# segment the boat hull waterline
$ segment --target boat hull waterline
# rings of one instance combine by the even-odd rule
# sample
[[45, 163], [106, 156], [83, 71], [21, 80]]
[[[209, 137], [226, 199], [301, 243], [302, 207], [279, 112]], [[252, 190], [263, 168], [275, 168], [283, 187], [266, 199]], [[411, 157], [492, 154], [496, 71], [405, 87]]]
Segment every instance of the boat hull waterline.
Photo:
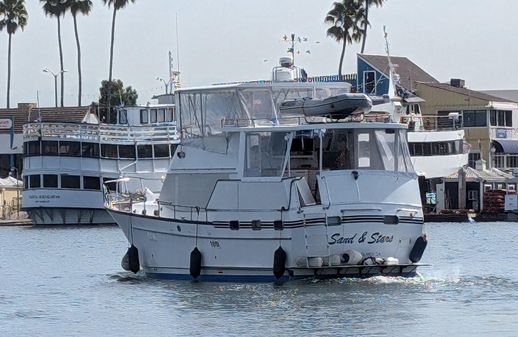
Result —
[[[139, 259], [142, 269], [147, 276], [170, 279], [189, 280], [193, 278], [190, 273], [190, 253], [195, 246], [202, 253], [201, 274], [197, 279], [201, 281], [262, 282], [306, 278], [336, 278], [351, 277], [362, 278], [380, 275], [414, 277], [419, 264], [410, 262], [409, 255], [417, 239], [422, 236], [423, 218], [401, 218], [400, 223], [396, 225], [385, 224], [382, 217], [363, 216], [343, 217], [341, 223], [333, 226], [325, 225], [325, 220], [314, 219], [310, 225], [295, 221], [285, 223], [283, 231], [273, 229], [273, 224], [263, 223], [260, 232], [243, 223], [238, 231], [229, 231], [228, 227], [211, 223], [176, 220], [128, 213], [115, 210], [108, 210], [127, 238], [136, 248], [145, 247], [139, 250]], [[363, 257], [392, 257], [398, 259], [399, 263], [392, 265], [364, 265], [360, 264], [348, 265], [342, 261], [337, 264], [337, 257], [351, 250], [360, 252]], [[286, 272], [279, 278], [273, 275], [274, 253], [280, 246], [286, 253]], [[317, 265], [309, 266], [308, 254], [316, 259]], [[322, 265], [317, 264], [322, 257]], [[333, 255], [335, 262], [330, 261]]]

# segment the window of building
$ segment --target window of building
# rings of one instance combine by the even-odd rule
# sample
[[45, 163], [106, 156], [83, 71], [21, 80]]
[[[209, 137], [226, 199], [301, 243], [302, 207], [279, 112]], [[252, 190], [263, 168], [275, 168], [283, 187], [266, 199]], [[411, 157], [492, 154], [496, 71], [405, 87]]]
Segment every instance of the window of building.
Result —
[[365, 71], [363, 74], [363, 78], [364, 88], [363, 92], [368, 94], [375, 93], [376, 89], [376, 73], [373, 71]]
[[136, 158], [136, 154], [135, 147], [134, 145], [119, 145], [119, 157], [121, 158], [130, 159], [134, 159]]
[[492, 110], [490, 112], [490, 125], [493, 126], [503, 126], [512, 127], [512, 111]]
[[70, 189], [80, 189], [80, 176], [70, 175], [62, 175], [61, 178], [61, 188]]
[[169, 151], [169, 145], [167, 144], [155, 144], [154, 147], [154, 157], [157, 158], [167, 158], [170, 156]]
[[80, 144], [79, 142], [61, 141], [59, 143], [59, 154], [62, 156], [66, 156], [79, 157], [80, 155]]
[[157, 123], [157, 109], [150, 109], [150, 123]]
[[463, 111], [463, 126], [466, 127], [483, 127], [487, 126], [487, 111], [485, 110], [467, 110]]
[[470, 152], [468, 156], [468, 164], [471, 168], [475, 168], [476, 166], [476, 161], [480, 160], [481, 159], [481, 155], [480, 152]]
[[82, 145], [82, 156], [85, 157], [94, 158], [98, 158], [99, 156], [99, 144], [95, 143], [87, 143], [83, 142]]
[[83, 176], [83, 188], [86, 190], [100, 190], [100, 178], [98, 177]]
[[39, 175], [30, 175], [29, 178], [30, 187], [31, 189], [36, 188], [40, 188], [41, 186], [41, 176]]
[[45, 156], [57, 156], [58, 154], [58, 142], [56, 141], [42, 141], [42, 155]]
[[153, 156], [152, 149], [152, 145], [139, 145], [137, 146], [138, 158], [152, 158]]
[[25, 176], [23, 177], [24, 185], [24, 189], [29, 189], [29, 180], [27, 176]]
[[143, 124], [148, 124], [149, 122], [149, 113], [147, 109], [141, 109], [140, 112], [140, 123]]
[[117, 145], [109, 144], [101, 144], [101, 156], [105, 158], [118, 158], [118, 149]]
[[58, 175], [43, 175], [43, 187], [48, 188], [57, 188], [58, 186]]

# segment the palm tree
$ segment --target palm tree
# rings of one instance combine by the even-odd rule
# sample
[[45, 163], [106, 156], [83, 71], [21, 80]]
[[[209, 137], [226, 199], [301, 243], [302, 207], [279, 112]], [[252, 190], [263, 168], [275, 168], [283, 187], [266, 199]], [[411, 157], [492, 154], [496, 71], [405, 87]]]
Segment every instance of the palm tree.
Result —
[[71, 12], [73, 19], [75, 35], [77, 48], [78, 76], [78, 106], [81, 106], [82, 86], [82, 80], [81, 57], [81, 51], [78, 31], [77, 22], [77, 14], [90, 15], [93, 5], [92, 0], [68, 0], [66, 4], [67, 9]]
[[365, 19], [365, 11], [362, 5], [363, 0], [342, 0], [342, 2], [334, 2], [333, 7], [326, 15], [325, 22], [333, 25], [327, 30], [327, 36], [333, 37], [338, 42], [342, 42], [342, 49], [338, 72], [341, 77], [344, 57], [347, 43], [358, 42], [361, 40], [362, 32], [360, 25]]
[[361, 52], [363, 55], [364, 51], [366, 42], [367, 34], [367, 29], [369, 25], [370, 25], [368, 20], [369, 8], [374, 5], [377, 7], [381, 7], [385, 1], [386, 0], [365, 0], [364, 11], [365, 9], [365, 19], [363, 23], [363, 31], [362, 36], [363, 34]]
[[136, 0], [103, 0], [104, 4], [108, 5], [108, 7], [113, 6], [112, 28], [111, 35], [110, 59], [109, 72], [109, 77], [108, 81], [111, 82], [112, 80], [113, 54], [114, 44], [115, 24], [116, 18], [116, 14], [118, 10], [122, 9], [131, 2], [131, 3], [135, 3]]
[[2, 17], [0, 20], [0, 31], [5, 28], [9, 36], [8, 43], [8, 62], [7, 85], [7, 98], [6, 103], [8, 110], [10, 107], [10, 91], [11, 69], [11, 54], [12, 36], [19, 28], [23, 30], [28, 21], [28, 14], [25, 5], [25, 0], [5, 0], [0, 2], [0, 16]]
[[63, 55], [61, 37], [61, 17], [65, 14], [67, 6], [66, 5], [66, 0], [40, 0], [40, 2], [44, 3], [43, 9], [46, 15], [51, 16], [55, 16], [57, 19], [58, 36], [58, 40], [60, 59], [60, 64], [61, 72], [60, 70], [61, 88], [61, 107], [65, 106], [64, 105], [64, 68]]

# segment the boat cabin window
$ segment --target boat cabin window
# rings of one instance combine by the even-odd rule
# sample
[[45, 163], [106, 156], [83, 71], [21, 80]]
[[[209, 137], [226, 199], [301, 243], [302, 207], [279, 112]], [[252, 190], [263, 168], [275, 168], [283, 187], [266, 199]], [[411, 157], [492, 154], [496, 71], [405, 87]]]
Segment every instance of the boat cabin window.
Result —
[[157, 158], [166, 158], [170, 157], [169, 149], [169, 145], [167, 144], [156, 144], [152, 147], [154, 147], [154, 157]]
[[180, 111], [180, 122], [183, 139], [203, 137], [210, 135], [219, 134], [223, 124], [232, 125], [245, 120], [248, 126], [247, 115], [245, 109], [240, 99], [237, 90], [218, 90], [216, 91], [207, 91], [179, 93]]
[[163, 109], [158, 109], [157, 116], [157, 121], [158, 123], [162, 123], [165, 122], [165, 110]]
[[68, 189], [79, 189], [80, 187], [80, 176], [70, 175], [62, 175], [61, 178], [61, 188]]
[[375, 138], [376, 142], [374, 143], [379, 152], [379, 169], [383, 169], [389, 171], [410, 172], [414, 171], [411, 161], [409, 149], [406, 136], [406, 130], [401, 130], [387, 129], [385, 130], [378, 130], [374, 131]]
[[100, 190], [100, 178], [98, 177], [83, 176], [83, 188], [86, 190]]
[[133, 145], [119, 145], [119, 158], [128, 159], [135, 159], [136, 157], [136, 153], [135, 146]]
[[141, 109], [140, 112], [140, 123], [143, 124], [148, 124], [149, 122], [149, 113], [147, 109]]
[[[116, 191], [117, 187], [117, 183], [112, 180], [114, 180], [118, 179], [114, 177], [104, 177], [103, 180], [103, 185], [105, 185], [109, 191]], [[107, 182], [107, 181], [112, 181], [108, 183]]]
[[166, 122], [172, 122], [173, 120], [173, 113], [172, 109], [166, 109], [165, 114], [165, 118]]
[[83, 142], [82, 145], [82, 155], [83, 157], [94, 158], [98, 158], [99, 156], [99, 144], [97, 143], [89, 143]]
[[157, 123], [157, 109], [150, 109], [150, 123]]
[[80, 143], [78, 142], [60, 141], [59, 144], [59, 154], [62, 156], [80, 157]]
[[244, 90], [242, 93], [244, 100], [243, 100], [248, 112], [253, 120], [256, 122], [266, 121], [271, 122], [276, 120], [276, 113], [273, 104], [271, 92], [266, 90], [258, 90]]
[[40, 188], [41, 186], [41, 176], [39, 175], [30, 175], [29, 177], [29, 181], [30, 187], [31, 189], [36, 188]]
[[31, 141], [26, 143], [25, 142], [26, 146], [25, 149], [28, 156], [40, 155], [40, 145], [41, 147], [40, 141]]
[[322, 151], [322, 164], [324, 170], [343, 170], [356, 168], [354, 164], [354, 131], [345, 129], [331, 129], [326, 131], [323, 138]]
[[43, 187], [48, 188], [57, 188], [58, 186], [58, 175], [43, 175]]
[[101, 156], [105, 158], [118, 158], [118, 149], [117, 145], [111, 144], [101, 144]]
[[127, 124], [128, 122], [127, 115], [127, 111], [125, 110], [119, 110], [118, 112], [118, 116], [119, 124]]
[[151, 158], [153, 157], [152, 146], [153, 145], [139, 145], [137, 146], [138, 158]]
[[250, 133], [246, 134], [245, 168], [244, 173], [244, 177], [280, 177], [284, 170], [289, 137], [289, 133], [283, 132], [258, 132], [256, 133]]
[[42, 141], [42, 155], [47, 156], [57, 156], [58, 154], [58, 142], [56, 141]]

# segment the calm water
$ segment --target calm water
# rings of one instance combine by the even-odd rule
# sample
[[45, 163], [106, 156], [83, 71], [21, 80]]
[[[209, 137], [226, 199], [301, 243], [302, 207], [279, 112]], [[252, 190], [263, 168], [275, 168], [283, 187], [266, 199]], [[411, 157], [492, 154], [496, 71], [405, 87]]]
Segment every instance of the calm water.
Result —
[[121, 271], [120, 261], [127, 248], [123, 235], [116, 227], [62, 228], [0, 228], [0, 336], [277, 336], [341, 336], [345, 335], [366, 336], [462, 336], [483, 335], [518, 336], [518, 259], [515, 247], [518, 237], [518, 223], [485, 223], [481, 224], [428, 224], [430, 244], [422, 262], [431, 263], [434, 267], [422, 268], [419, 277], [411, 279], [374, 278], [365, 280], [301, 281], [280, 286], [265, 284], [198, 283], [154, 280]]

